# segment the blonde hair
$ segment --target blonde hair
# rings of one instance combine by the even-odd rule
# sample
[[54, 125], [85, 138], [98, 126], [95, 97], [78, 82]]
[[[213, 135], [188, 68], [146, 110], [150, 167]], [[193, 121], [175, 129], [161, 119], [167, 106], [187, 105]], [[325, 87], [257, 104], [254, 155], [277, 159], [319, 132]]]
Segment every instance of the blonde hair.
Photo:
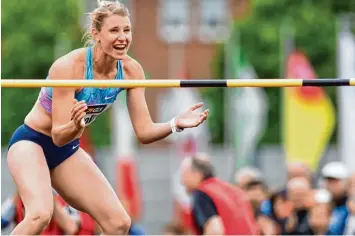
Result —
[[90, 13], [88, 14], [89, 16], [89, 23], [86, 31], [83, 37], [85, 41], [85, 45], [89, 45], [94, 43], [94, 42], [91, 31], [93, 27], [94, 28], [99, 32], [101, 31], [104, 21], [106, 18], [112, 15], [116, 15], [123, 16], [123, 17], [130, 16], [130, 14], [126, 6], [118, 1], [118, 0], [113, 1], [103, 0], [97, 0], [98, 7]]

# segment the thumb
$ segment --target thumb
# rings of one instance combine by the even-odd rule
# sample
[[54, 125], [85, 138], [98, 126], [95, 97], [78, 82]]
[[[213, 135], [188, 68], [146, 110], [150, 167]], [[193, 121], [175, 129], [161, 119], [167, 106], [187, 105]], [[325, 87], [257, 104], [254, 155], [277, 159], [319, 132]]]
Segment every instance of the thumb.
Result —
[[203, 102], [199, 102], [201, 103], [198, 103], [190, 107], [189, 110], [193, 111], [197, 109], [202, 107], [203, 106]]

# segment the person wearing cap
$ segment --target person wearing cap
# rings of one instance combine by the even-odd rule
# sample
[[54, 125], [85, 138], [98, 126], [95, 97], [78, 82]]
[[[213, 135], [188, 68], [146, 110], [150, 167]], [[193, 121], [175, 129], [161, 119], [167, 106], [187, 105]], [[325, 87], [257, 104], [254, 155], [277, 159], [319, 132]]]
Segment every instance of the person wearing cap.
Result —
[[340, 162], [330, 162], [325, 165], [321, 170], [321, 174], [324, 180], [324, 186], [330, 193], [332, 197], [332, 205], [333, 205], [331, 221], [330, 220], [329, 228], [330, 234], [335, 235], [340, 235], [344, 234], [346, 224], [349, 213], [346, 203], [348, 198], [347, 193], [347, 187], [349, 174], [347, 168], [344, 163]]
[[253, 214], [251, 206], [244, 192], [239, 188], [227, 182], [221, 180], [215, 177], [214, 169], [207, 155], [198, 153], [194, 156], [185, 158], [182, 162], [181, 167], [181, 180], [187, 191], [192, 197], [192, 209], [191, 213], [193, 225], [193, 230], [196, 235], [254, 235], [259, 234], [259, 230]]

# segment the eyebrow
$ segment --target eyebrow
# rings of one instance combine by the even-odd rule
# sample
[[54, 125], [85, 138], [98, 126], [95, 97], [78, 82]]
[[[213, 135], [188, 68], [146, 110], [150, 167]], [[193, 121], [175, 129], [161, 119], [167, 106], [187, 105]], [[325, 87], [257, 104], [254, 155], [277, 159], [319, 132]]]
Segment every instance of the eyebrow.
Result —
[[118, 28], [131, 28], [131, 26], [130, 25], [126, 25], [121, 27], [119, 26], [113, 26], [109, 27], [109, 29]]

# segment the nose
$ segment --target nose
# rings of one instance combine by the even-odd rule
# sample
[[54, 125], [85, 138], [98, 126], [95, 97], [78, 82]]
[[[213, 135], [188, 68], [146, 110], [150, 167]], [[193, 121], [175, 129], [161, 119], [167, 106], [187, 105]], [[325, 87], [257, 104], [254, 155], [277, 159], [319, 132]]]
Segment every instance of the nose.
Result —
[[117, 39], [120, 40], [125, 40], [125, 38], [124, 34], [120, 33], [119, 35], [118, 33]]

